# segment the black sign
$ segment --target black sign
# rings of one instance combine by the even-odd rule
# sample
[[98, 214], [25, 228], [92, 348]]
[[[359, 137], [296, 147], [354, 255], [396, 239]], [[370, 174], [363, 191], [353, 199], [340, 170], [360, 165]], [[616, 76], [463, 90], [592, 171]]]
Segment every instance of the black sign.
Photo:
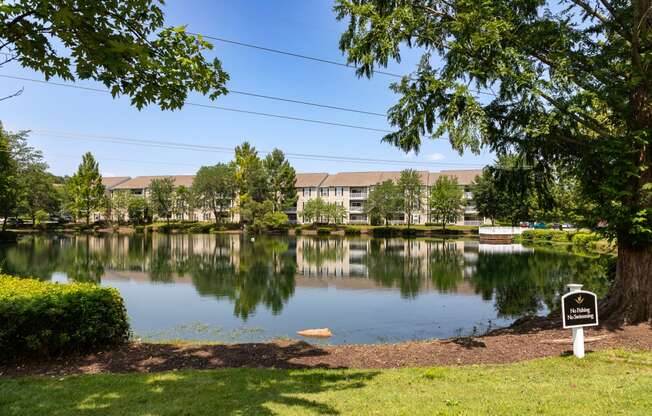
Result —
[[572, 328], [598, 325], [598, 318], [597, 297], [594, 293], [586, 291], [576, 291], [565, 294], [562, 298], [562, 306], [563, 328]]

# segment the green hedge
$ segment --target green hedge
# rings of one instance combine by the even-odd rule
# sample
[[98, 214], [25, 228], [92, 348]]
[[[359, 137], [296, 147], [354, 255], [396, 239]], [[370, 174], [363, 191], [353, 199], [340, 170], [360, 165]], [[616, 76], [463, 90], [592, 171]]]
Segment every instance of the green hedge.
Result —
[[359, 228], [351, 227], [345, 227], [344, 232], [345, 235], [352, 236], [360, 235], [361, 234], [361, 230]]
[[119, 344], [129, 339], [129, 326], [123, 300], [116, 289], [81, 283], [59, 284], [0, 275], [0, 356], [37, 355], [45, 355], [50, 356]]
[[371, 229], [372, 235], [374, 237], [378, 237], [382, 238], [389, 237], [394, 237], [401, 236], [402, 232], [400, 228], [388, 227], [377, 227]]
[[573, 245], [586, 250], [591, 249], [595, 249], [597, 241], [599, 241], [601, 237], [597, 234], [584, 232], [580, 232], [573, 235], [572, 240]]
[[317, 235], [330, 235], [331, 233], [331, 229], [326, 227], [321, 227], [317, 229]]
[[521, 235], [521, 240], [532, 241], [538, 241], [567, 242], [565, 243], [571, 242], [573, 237], [574, 233], [565, 231], [553, 230], [525, 230]]

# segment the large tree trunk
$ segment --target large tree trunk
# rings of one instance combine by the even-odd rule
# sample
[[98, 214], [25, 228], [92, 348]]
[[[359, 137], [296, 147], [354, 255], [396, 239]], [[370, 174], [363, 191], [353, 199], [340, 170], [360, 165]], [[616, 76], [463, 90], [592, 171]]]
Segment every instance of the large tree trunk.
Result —
[[618, 253], [616, 279], [607, 297], [601, 301], [599, 310], [602, 321], [617, 323], [638, 323], [652, 320], [652, 246], [636, 248], [630, 247], [624, 244], [619, 244]]

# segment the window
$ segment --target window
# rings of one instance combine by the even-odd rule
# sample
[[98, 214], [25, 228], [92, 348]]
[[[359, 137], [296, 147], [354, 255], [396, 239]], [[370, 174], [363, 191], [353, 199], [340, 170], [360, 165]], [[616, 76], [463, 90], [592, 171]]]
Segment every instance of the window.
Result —
[[307, 195], [307, 188], [302, 188], [302, 193], [303, 197], [306, 197]]
[[329, 188], [320, 188], [320, 196], [324, 197], [328, 197], [329, 195]]
[[343, 196], [343, 188], [341, 187], [336, 187], [335, 190], [335, 195], [338, 196]]

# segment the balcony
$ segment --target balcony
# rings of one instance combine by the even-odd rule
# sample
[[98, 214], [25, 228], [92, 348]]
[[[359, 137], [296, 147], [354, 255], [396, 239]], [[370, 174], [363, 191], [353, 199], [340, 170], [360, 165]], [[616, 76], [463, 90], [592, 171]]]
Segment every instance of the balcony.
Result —
[[352, 199], [367, 199], [368, 193], [366, 192], [357, 192], [353, 191], [349, 193], [349, 198]]
[[352, 213], [364, 213], [364, 207], [362, 206], [349, 206], [349, 212]]
[[464, 207], [464, 213], [467, 214], [477, 214], [478, 212], [476, 207], [471, 205]]
[[473, 198], [473, 192], [466, 191], [465, 193], [464, 191], [464, 198], [468, 200], [474, 199]]

